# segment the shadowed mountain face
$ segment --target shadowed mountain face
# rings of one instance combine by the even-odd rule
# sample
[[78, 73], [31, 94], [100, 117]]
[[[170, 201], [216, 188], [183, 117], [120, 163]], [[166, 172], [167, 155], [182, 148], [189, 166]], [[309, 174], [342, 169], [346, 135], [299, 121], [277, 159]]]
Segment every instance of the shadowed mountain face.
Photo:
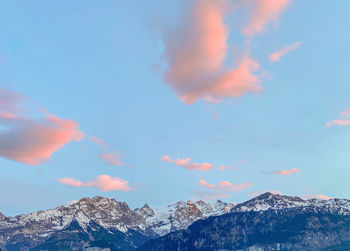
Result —
[[186, 228], [196, 220], [205, 218], [212, 215], [219, 215], [229, 212], [233, 205], [218, 201], [213, 204], [206, 203], [202, 201], [193, 202], [189, 201], [185, 202], [181, 201], [174, 203], [163, 209], [153, 209], [147, 205], [137, 209], [131, 210], [125, 202], [118, 202], [113, 199], [101, 197], [91, 198], [85, 198], [69, 206], [62, 206], [57, 208], [14, 217], [10, 217], [0, 216], [0, 249], [21, 251], [32, 250], [96, 250], [107, 248], [106, 250], [134, 250], [143, 244], [146, 240], [164, 235], [172, 231]]
[[300, 250], [320, 250], [330, 248], [327, 250], [349, 250], [350, 232], [350, 220], [349, 201], [336, 199], [328, 201], [316, 200], [303, 200], [297, 197], [274, 195], [270, 193], [266, 193], [246, 202], [237, 205], [231, 209], [232, 213], [197, 221], [191, 225], [188, 229], [174, 232], [160, 238], [146, 242], [139, 250], [151, 251], [164, 250], [179, 250], [183, 251], [190, 250]]
[[345, 241], [350, 241], [350, 216], [338, 215], [325, 212], [315, 212], [313, 208], [292, 208], [288, 209], [244, 212], [238, 212], [197, 221], [186, 230], [181, 230], [167, 235], [158, 239], [148, 241], [138, 250], [150, 250], [154, 251], [161, 250], [179, 250], [183, 251], [190, 250], [255, 250], [320, 250], [323, 248], [344, 245]]
[[350, 201], [341, 199], [323, 200], [316, 199], [304, 200], [298, 197], [284, 196], [265, 193], [248, 201], [235, 205], [218, 201], [212, 204], [201, 201], [181, 201], [173, 203], [162, 209], [153, 209], [146, 204], [141, 208], [131, 210], [126, 203], [102, 197], [85, 198], [69, 206], [63, 206], [48, 210], [12, 217], [0, 216], [0, 249], [10, 251], [67, 250], [105, 251], [112, 250], [182, 250], [238, 250], [242, 249], [259, 250], [286, 250], [290, 249], [309, 250], [317, 250], [328, 247], [333, 249], [337, 247], [348, 249], [350, 241]]

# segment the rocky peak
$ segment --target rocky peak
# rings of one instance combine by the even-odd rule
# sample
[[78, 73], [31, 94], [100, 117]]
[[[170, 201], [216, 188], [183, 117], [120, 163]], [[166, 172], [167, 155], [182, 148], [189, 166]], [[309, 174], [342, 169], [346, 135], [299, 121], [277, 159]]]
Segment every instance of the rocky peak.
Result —
[[6, 218], [0, 211], [0, 220], [4, 220]]
[[294, 196], [285, 196], [268, 192], [263, 194], [262, 194], [252, 199], [237, 205], [230, 211], [235, 212], [241, 211], [239, 212], [252, 211], [259, 211], [271, 209], [281, 209], [295, 207], [305, 206], [309, 206], [308, 202], [298, 197]]
[[141, 208], [136, 208], [134, 211], [138, 214], [142, 216], [144, 218], [152, 217], [155, 213], [153, 209], [147, 204], [146, 204]]

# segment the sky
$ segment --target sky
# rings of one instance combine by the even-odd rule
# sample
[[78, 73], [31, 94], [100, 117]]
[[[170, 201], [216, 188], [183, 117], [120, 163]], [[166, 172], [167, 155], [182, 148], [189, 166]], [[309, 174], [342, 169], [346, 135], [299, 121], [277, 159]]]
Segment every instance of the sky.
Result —
[[161, 0], [48, 1], [2, 0], [0, 5], [0, 212], [6, 215], [15, 215], [68, 204], [72, 201], [99, 195], [127, 202], [131, 208], [140, 207], [147, 203], [153, 207], [163, 206], [179, 200], [221, 200], [237, 203], [251, 198], [266, 191], [309, 198], [350, 198], [349, 178], [350, 174], [350, 70], [350, 35], [348, 31], [350, 5], [348, 1], [290, 0]]

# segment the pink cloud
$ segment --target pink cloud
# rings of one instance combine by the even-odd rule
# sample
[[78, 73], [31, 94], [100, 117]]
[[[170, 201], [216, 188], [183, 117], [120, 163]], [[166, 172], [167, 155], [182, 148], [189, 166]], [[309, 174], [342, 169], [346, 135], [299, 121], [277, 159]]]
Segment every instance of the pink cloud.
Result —
[[222, 171], [229, 168], [228, 166], [220, 166], [219, 169], [219, 171]]
[[326, 126], [329, 127], [336, 125], [341, 126], [346, 126], [350, 125], [350, 120], [337, 119], [327, 123]]
[[333, 198], [331, 197], [329, 197], [325, 195], [302, 195], [304, 196], [300, 196], [304, 199], [316, 199], [329, 200]]
[[346, 126], [350, 125], [350, 119], [348, 119], [350, 116], [350, 109], [346, 109], [346, 110], [340, 113], [340, 119], [337, 119], [326, 123], [326, 127], [329, 127], [337, 125], [338, 126]]
[[343, 117], [350, 117], [350, 109], [347, 109], [339, 114]]
[[164, 39], [165, 50], [164, 57], [168, 67], [165, 73], [165, 80], [175, 91], [180, 99], [187, 104], [191, 104], [200, 99], [220, 101], [220, 99], [231, 97], [238, 97], [250, 92], [259, 92], [263, 89], [261, 88], [259, 76], [252, 74], [260, 69], [260, 65], [247, 54], [243, 55], [237, 62], [236, 67], [231, 69], [223, 66], [227, 53], [228, 47], [227, 43], [228, 35], [228, 30], [224, 20], [230, 8], [227, 1], [223, 0], [209, 1], [196, 0], [184, 19], [177, 28], [165, 34]]
[[101, 153], [99, 156], [101, 159], [105, 161], [111, 165], [119, 166], [124, 164], [124, 162], [120, 161], [120, 157], [118, 152], [113, 152], [109, 153]]
[[107, 146], [105, 145], [107, 145], [105, 141], [100, 138], [93, 136], [90, 135], [88, 138], [90, 141], [94, 143], [103, 148]]
[[117, 177], [112, 177], [108, 175], [98, 175], [94, 180], [86, 182], [84, 182], [67, 177], [65, 178], [60, 178], [56, 180], [60, 183], [67, 185], [71, 187], [94, 187], [100, 190], [105, 192], [108, 191], [118, 190], [123, 191], [130, 191], [131, 189], [129, 186], [129, 182], [125, 180], [121, 179]]
[[232, 166], [233, 165], [229, 166], [225, 166], [223, 165], [219, 167], [219, 171], [223, 171], [229, 169], [233, 170], [237, 170], [239, 166], [243, 165], [247, 162], [243, 161], [239, 161], [236, 163]]
[[243, 190], [251, 186], [252, 184], [247, 182], [245, 183], [237, 184], [233, 184], [227, 181], [220, 181], [218, 184], [218, 185], [208, 183], [208, 182], [201, 178], [200, 183], [201, 186], [206, 188], [219, 190], [226, 191], [232, 191], [234, 192]]
[[295, 42], [294, 44], [290, 45], [287, 46], [280, 50], [269, 55], [269, 61], [274, 63], [275, 62], [279, 62], [282, 57], [289, 52], [290, 52], [296, 49], [301, 45], [302, 45], [302, 42]]
[[252, 36], [265, 30], [265, 28], [268, 24], [272, 22], [277, 23], [283, 11], [292, 0], [253, 0], [254, 7], [249, 20], [248, 24], [244, 27], [243, 32], [246, 36]]
[[191, 158], [175, 159], [171, 159], [169, 156], [165, 155], [162, 157], [162, 161], [167, 162], [175, 163], [177, 165], [189, 170], [207, 171], [211, 169], [214, 165], [206, 162], [200, 164], [198, 163], [190, 163]]
[[297, 168], [292, 168], [294, 169], [284, 170], [279, 170], [268, 172], [264, 172], [262, 173], [269, 174], [284, 175], [289, 175], [291, 174], [300, 172], [301, 171]]
[[60, 149], [65, 145], [73, 141], [79, 141], [83, 139], [84, 135], [78, 128], [78, 123], [71, 119], [67, 120], [45, 112], [45, 117], [41, 119], [33, 119], [22, 115], [22, 109], [18, 102], [22, 101], [23, 97], [19, 94], [6, 90], [0, 89], [0, 97], [1, 101], [0, 110], [0, 125], [4, 127], [0, 136], [0, 156], [4, 158], [24, 163], [30, 165], [37, 165], [50, 158], [52, 154]]

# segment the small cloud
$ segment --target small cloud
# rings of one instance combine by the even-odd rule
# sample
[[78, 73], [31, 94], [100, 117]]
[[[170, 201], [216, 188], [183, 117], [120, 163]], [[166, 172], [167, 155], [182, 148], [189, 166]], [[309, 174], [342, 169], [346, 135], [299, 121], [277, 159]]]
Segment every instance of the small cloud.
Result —
[[238, 162], [233, 165], [234, 166], [229, 166], [223, 165], [219, 167], [219, 171], [223, 171], [229, 169], [233, 170], [237, 170], [239, 166], [243, 165], [247, 162], [243, 161], [238, 161]]
[[117, 152], [112, 152], [110, 153], [102, 153], [98, 156], [103, 160], [106, 161], [108, 164], [116, 166], [119, 166], [124, 164], [124, 162], [120, 161], [120, 154]]
[[228, 166], [220, 166], [219, 169], [219, 171], [222, 171], [229, 168]]
[[289, 175], [291, 174], [300, 172], [301, 171], [297, 168], [292, 168], [294, 169], [284, 170], [277, 170], [269, 172], [263, 172], [264, 174], [268, 174], [283, 175]]
[[325, 195], [302, 195], [301, 197], [304, 199], [316, 199], [329, 200], [333, 198], [331, 197], [329, 197]]
[[198, 163], [190, 163], [191, 158], [175, 159], [171, 159], [169, 156], [165, 155], [161, 158], [163, 160], [161, 161], [168, 162], [175, 163], [175, 164], [188, 170], [209, 171], [214, 165], [213, 164], [207, 163], [205, 162], [200, 164]]
[[269, 61], [273, 63], [278, 62], [279, 62], [282, 57], [286, 54], [296, 49], [301, 45], [302, 45], [302, 42], [295, 42], [294, 44], [290, 45], [287, 46], [280, 50], [269, 55]]
[[69, 205], [72, 205], [78, 202], [78, 200], [71, 200], [69, 203]]
[[71, 187], [94, 187], [100, 190], [105, 192], [108, 191], [118, 190], [119, 191], [130, 191], [131, 189], [129, 186], [129, 182], [125, 180], [121, 179], [117, 177], [112, 177], [108, 175], [98, 175], [94, 180], [86, 182], [83, 182], [69, 177], [56, 179], [59, 183], [64, 184]]
[[100, 138], [93, 136], [90, 135], [88, 138], [89, 140], [99, 146], [99, 147], [104, 148], [107, 146], [106, 142]]
[[346, 109], [346, 110], [340, 113], [340, 119], [337, 119], [326, 123], [326, 127], [329, 127], [337, 125], [338, 126], [346, 126], [350, 125], [350, 109]]
[[243, 190], [251, 186], [252, 186], [252, 184], [247, 182], [245, 183], [237, 184], [233, 184], [227, 181], [220, 181], [218, 184], [218, 185], [208, 183], [208, 182], [203, 179], [200, 180], [200, 185], [203, 187], [217, 190], [235, 192]]

